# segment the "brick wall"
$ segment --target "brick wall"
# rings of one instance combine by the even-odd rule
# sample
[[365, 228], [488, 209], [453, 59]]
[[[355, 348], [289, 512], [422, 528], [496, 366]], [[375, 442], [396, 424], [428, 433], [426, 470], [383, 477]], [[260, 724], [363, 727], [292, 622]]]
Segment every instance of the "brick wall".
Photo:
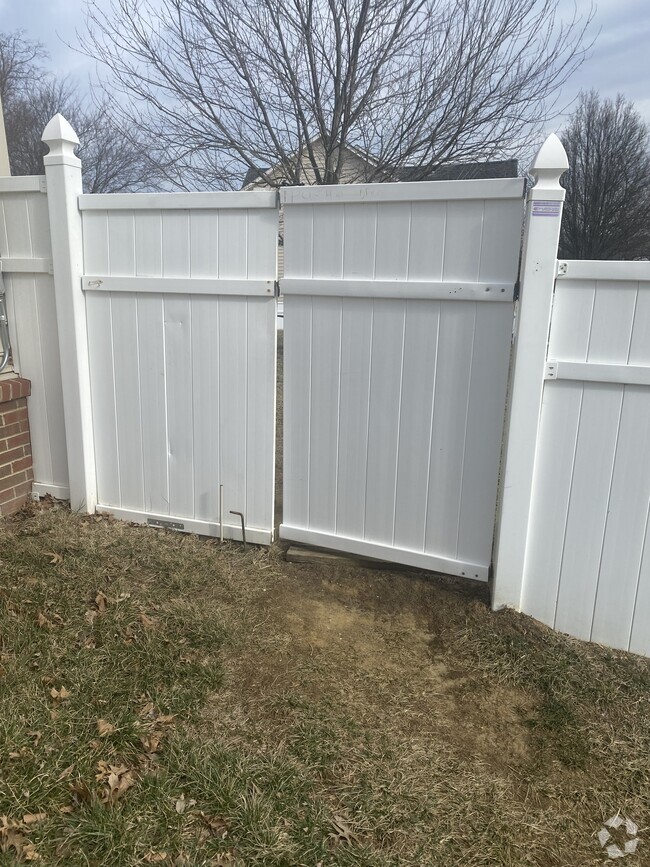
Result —
[[21, 508], [29, 498], [31, 491], [33, 478], [31, 449], [27, 405], [27, 397], [30, 392], [30, 381], [19, 377], [0, 381], [0, 515], [7, 515]]

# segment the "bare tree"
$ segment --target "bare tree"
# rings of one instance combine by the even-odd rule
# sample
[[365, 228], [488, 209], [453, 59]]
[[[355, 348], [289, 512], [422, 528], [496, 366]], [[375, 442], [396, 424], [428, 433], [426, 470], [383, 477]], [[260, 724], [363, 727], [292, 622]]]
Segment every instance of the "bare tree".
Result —
[[569, 158], [570, 169], [563, 181], [567, 191], [560, 241], [560, 255], [567, 258], [586, 259], [631, 259], [650, 256], [650, 131], [632, 104], [619, 94], [615, 100], [601, 100], [596, 91], [581, 94], [577, 108], [561, 137]]
[[0, 32], [0, 99], [4, 105], [17, 93], [34, 84], [42, 73], [42, 61], [48, 56], [42, 43], [29, 40], [25, 35], [24, 31], [19, 30], [11, 33]]
[[552, 113], [559, 90], [584, 57], [583, 39], [588, 20], [558, 21], [557, 0], [157, 0], [113, 0], [108, 8], [88, 3], [84, 51], [108, 66], [107, 86], [112, 94], [122, 94], [120, 116], [145, 133], [170, 181], [180, 188], [237, 186], [246, 171], [271, 166], [275, 169], [265, 177], [273, 185], [302, 182], [305, 172], [314, 183], [332, 184], [342, 181], [346, 156], [354, 148], [368, 156], [365, 181], [397, 178], [404, 166], [415, 166], [414, 180], [444, 163], [515, 153], [536, 137]]
[[47, 56], [39, 43], [29, 42], [21, 32], [13, 34], [0, 34], [0, 90], [2, 94], [8, 147], [12, 174], [19, 175], [43, 173], [43, 156], [47, 149], [41, 141], [41, 135], [48, 121], [59, 111], [74, 127], [80, 139], [79, 155], [82, 160], [85, 189], [89, 192], [118, 192], [151, 189], [159, 187], [160, 177], [157, 167], [151, 162], [148, 151], [136, 133], [128, 133], [115, 122], [108, 101], [94, 102], [90, 97], [82, 98], [69, 78], [59, 79], [44, 72], [39, 63]]

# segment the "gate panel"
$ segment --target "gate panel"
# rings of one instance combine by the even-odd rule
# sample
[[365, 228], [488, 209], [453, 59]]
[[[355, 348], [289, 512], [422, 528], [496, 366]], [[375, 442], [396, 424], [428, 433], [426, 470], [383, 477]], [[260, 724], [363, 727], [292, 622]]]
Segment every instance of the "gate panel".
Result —
[[285, 297], [285, 421], [283, 538], [486, 580], [490, 563], [516, 279], [523, 213], [522, 179], [284, 189], [281, 193], [285, 216], [285, 276], [280, 283]]
[[240, 519], [231, 510], [244, 513], [248, 540], [268, 545], [273, 537], [276, 329], [275, 290], [277, 211], [274, 193], [217, 193], [95, 196], [80, 196], [83, 217], [84, 267], [98, 499], [98, 507], [123, 518], [156, 524], [171, 522], [174, 527], [217, 537], [220, 531], [219, 489], [224, 486], [224, 537], [241, 539]]

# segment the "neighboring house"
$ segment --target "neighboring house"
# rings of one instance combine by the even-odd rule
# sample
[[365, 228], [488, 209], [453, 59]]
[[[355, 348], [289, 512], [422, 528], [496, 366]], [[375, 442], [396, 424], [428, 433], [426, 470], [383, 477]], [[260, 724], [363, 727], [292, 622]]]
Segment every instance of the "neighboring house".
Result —
[[[516, 159], [507, 160], [490, 161], [443, 165], [433, 170], [424, 177], [420, 176], [421, 169], [416, 166], [406, 166], [397, 170], [396, 174], [398, 182], [406, 182], [415, 180], [430, 181], [518, 177], [518, 163]], [[377, 181], [377, 165], [373, 158], [352, 146], [345, 146], [345, 153], [342, 170], [342, 183], [350, 184]], [[284, 177], [283, 169], [279, 166], [265, 168], [250, 168], [245, 175], [242, 185], [242, 190], [270, 189], [278, 186], [291, 185]], [[299, 174], [301, 184], [310, 185], [315, 183], [315, 174], [309, 158], [305, 157], [301, 164]], [[279, 221], [278, 250], [278, 275], [282, 276], [284, 272], [283, 229], [283, 214], [280, 210]], [[322, 146], [317, 139], [312, 146], [316, 159], [322, 152]]]

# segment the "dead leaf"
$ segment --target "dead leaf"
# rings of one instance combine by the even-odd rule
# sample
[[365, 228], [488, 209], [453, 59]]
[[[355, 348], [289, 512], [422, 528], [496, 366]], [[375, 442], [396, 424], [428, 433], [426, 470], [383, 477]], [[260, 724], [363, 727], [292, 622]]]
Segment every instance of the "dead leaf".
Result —
[[227, 818], [220, 816], [208, 816], [201, 811], [199, 815], [204, 824], [209, 831], [211, 836], [217, 837], [219, 839], [223, 839], [227, 836], [230, 826]]
[[92, 793], [88, 785], [83, 780], [79, 779], [70, 784], [70, 790], [73, 796], [73, 799], [78, 803], [89, 804], [92, 800]]
[[167, 715], [158, 715], [156, 718], [156, 724], [165, 725], [170, 725], [176, 717], [176, 714], [171, 714]]
[[71, 694], [69, 690], [66, 687], [62, 686], [58, 690], [54, 687], [50, 690], [50, 694], [53, 700], [58, 703], [66, 700], [70, 698]]
[[143, 861], [150, 863], [156, 863], [166, 861], [169, 857], [167, 852], [162, 851], [158, 852], [152, 852], [146, 853], [143, 857]]
[[146, 753], [153, 754], [160, 752], [161, 748], [161, 739], [155, 734], [142, 736], [140, 739]]
[[61, 773], [57, 778], [57, 782], [61, 782], [69, 777], [74, 769], [74, 764], [71, 764], [61, 772]]
[[175, 805], [176, 812], [179, 814], [183, 814], [186, 809], [196, 805], [196, 801], [192, 799], [186, 801], [184, 794], [181, 794], [180, 798], [177, 799]]
[[96, 609], [90, 609], [85, 612], [84, 617], [87, 622], [92, 626], [95, 620], [99, 613]]
[[51, 621], [41, 612], [39, 612], [37, 618], [37, 623], [40, 628], [48, 628], [53, 625]]
[[335, 845], [346, 844], [351, 845], [358, 842], [358, 837], [341, 817], [335, 816], [331, 823], [334, 830], [334, 832], [329, 835]]
[[27, 747], [23, 747], [18, 751], [13, 751], [8, 754], [9, 759], [14, 760], [19, 759], [23, 757], [27, 754]]
[[30, 825], [39, 823], [43, 821], [47, 818], [47, 814], [43, 812], [39, 813], [28, 813], [23, 815], [23, 820], [22, 820], [25, 825]]
[[25, 861], [41, 861], [42, 859], [41, 855], [37, 851], [34, 846], [31, 842], [27, 842], [23, 848], [22, 855]]
[[94, 600], [97, 607], [99, 613], [104, 614], [108, 606], [108, 598], [104, 592], [100, 591], [96, 595]]
[[155, 716], [155, 708], [153, 702], [148, 702], [140, 709], [139, 714], [140, 716], [154, 718]]
[[74, 807], [69, 805], [63, 805], [58, 808], [58, 812], [61, 814], [72, 814], [74, 811]]
[[151, 617], [144, 612], [140, 612], [137, 617], [138, 621], [147, 629], [154, 629], [157, 625], [157, 620]]
[[97, 726], [98, 732], [100, 737], [105, 737], [112, 734], [116, 731], [116, 727], [110, 723], [103, 719], [97, 719]]
[[125, 765], [111, 765], [104, 761], [100, 761], [97, 766], [98, 770], [96, 777], [97, 780], [103, 780], [105, 784], [100, 795], [102, 802], [108, 806], [116, 802], [135, 782], [131, 770]]
[[46, 556], [50, 556], [50, 565], [60, 566], [63, 562], [63, 556], [59, 553], [48, 551], [49, 552], [44, 552]]

